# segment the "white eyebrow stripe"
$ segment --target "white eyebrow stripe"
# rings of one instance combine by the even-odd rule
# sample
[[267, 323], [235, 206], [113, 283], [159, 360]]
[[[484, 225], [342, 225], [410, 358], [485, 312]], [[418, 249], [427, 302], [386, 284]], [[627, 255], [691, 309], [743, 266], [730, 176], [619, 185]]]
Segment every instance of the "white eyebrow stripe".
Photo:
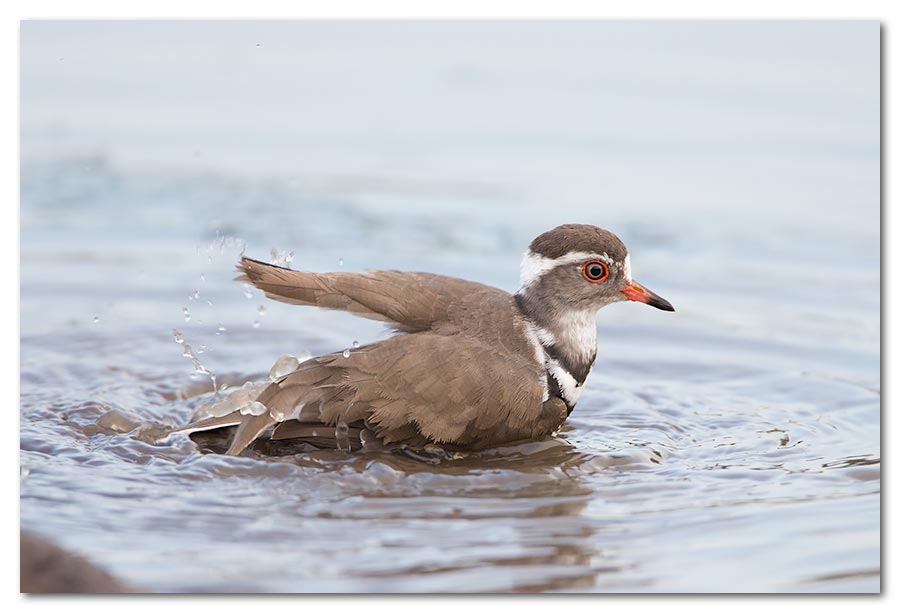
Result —
[[627, 283], [632, 283], [632, 275], [630, 258], [630, 254], [625, 257], [623, 264], [623, 275]]
[[520, 273], [520, 292], [531, 285], [545, 273], [559, 266], [568, 264], [579, 263], [593, 259], [602, 261], [612, 267], [615, 262], [606, 253], [572, 252], [566, 254], [558, 258], [552, 259], [533, 252], [529, 249], [523, 256]]

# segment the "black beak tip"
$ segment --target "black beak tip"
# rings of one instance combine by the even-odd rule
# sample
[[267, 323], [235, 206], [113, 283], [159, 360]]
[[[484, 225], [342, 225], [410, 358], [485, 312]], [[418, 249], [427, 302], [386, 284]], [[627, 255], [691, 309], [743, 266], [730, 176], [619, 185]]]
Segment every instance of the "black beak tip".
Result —
[[658, 309], [671, 312], [675, 311], [674, 307], [671, 303], [664, 299], [659, 297], [656, 297], [647, 303], [652, 306]]

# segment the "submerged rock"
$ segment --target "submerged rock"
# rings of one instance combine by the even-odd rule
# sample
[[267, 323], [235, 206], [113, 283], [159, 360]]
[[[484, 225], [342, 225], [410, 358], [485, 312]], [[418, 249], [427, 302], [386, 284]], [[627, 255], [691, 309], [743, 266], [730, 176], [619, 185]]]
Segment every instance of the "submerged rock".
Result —
[[39, 536], [25, 531], [20, 531], [20, 593], [140, 593], [146, 591], [127, 584], [78, 555], [69, 552]]

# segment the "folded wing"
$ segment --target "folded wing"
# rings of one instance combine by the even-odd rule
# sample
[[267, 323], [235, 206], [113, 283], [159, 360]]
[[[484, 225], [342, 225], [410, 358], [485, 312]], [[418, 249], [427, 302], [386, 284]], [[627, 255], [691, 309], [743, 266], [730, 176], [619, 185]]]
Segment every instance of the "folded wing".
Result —
[[[343, 436], [354, 437], [351, 447], [358, 447], [365, 437], [384, 445], [408, 444], [415, 446], [431, 443], [476, 449], [550, 434], [566, 419], [565, 404], [545, 400], [538, 363], [498, 351], [496, 347], [471, 339], [425, 333], [396, 336], [385, 341], [356, 349], [346, 358], [338, 352], [303, 363], [298, 370], [275, 381], [256, 399], [269, 410], [258, 416], [242, 416], [228, 453], [237, 455], [260, 436], [274, 429], [274, 438], [326, 439]], [[278, 422], [275, 416], [290, 416], [289, 420]], [[235, 422], [223, 419], [229, 426]]]

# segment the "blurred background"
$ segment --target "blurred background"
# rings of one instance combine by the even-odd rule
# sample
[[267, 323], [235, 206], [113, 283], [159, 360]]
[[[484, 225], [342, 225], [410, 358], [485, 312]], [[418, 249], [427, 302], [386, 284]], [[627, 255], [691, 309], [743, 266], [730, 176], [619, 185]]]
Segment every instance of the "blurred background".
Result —
[[[22, 525], [76, 549], [140, 586], [162, 591], [460, 591], [523, 590], [702, 591], [873, 591], [879, 589], [880, 413], [880, 25], [860, 22], [34, 22], [21, 28], [21, 185]], [[675, 304], [672, 316], [634, 305], [613, 306], [599, 314], [599, 360], [568, 430], [553, 444], [424, 469], [395, 460], [312, 455], [287, 461], [199, 456], [187, 440], [151, 446], [132, 435], [143, 423], [181, 423], [213, 390], [208, 370], [220, 386], [263, 377], [280, 353], [321, 353], [384, 337], [380, 326], [343, 315], [274, 304], [230, 281], [238, 253], [313, 270], [413, 269], [452, 274], [515, 290], [520, 256], [535, 235], [560, 223], [591, 223], [613, 230], [630, 246], [635, 278]], [[191, 346], [195, 361], [184, 359], [175, 331]], [[316, 554], [335, 560], [326, 566], [300, 562]]]

